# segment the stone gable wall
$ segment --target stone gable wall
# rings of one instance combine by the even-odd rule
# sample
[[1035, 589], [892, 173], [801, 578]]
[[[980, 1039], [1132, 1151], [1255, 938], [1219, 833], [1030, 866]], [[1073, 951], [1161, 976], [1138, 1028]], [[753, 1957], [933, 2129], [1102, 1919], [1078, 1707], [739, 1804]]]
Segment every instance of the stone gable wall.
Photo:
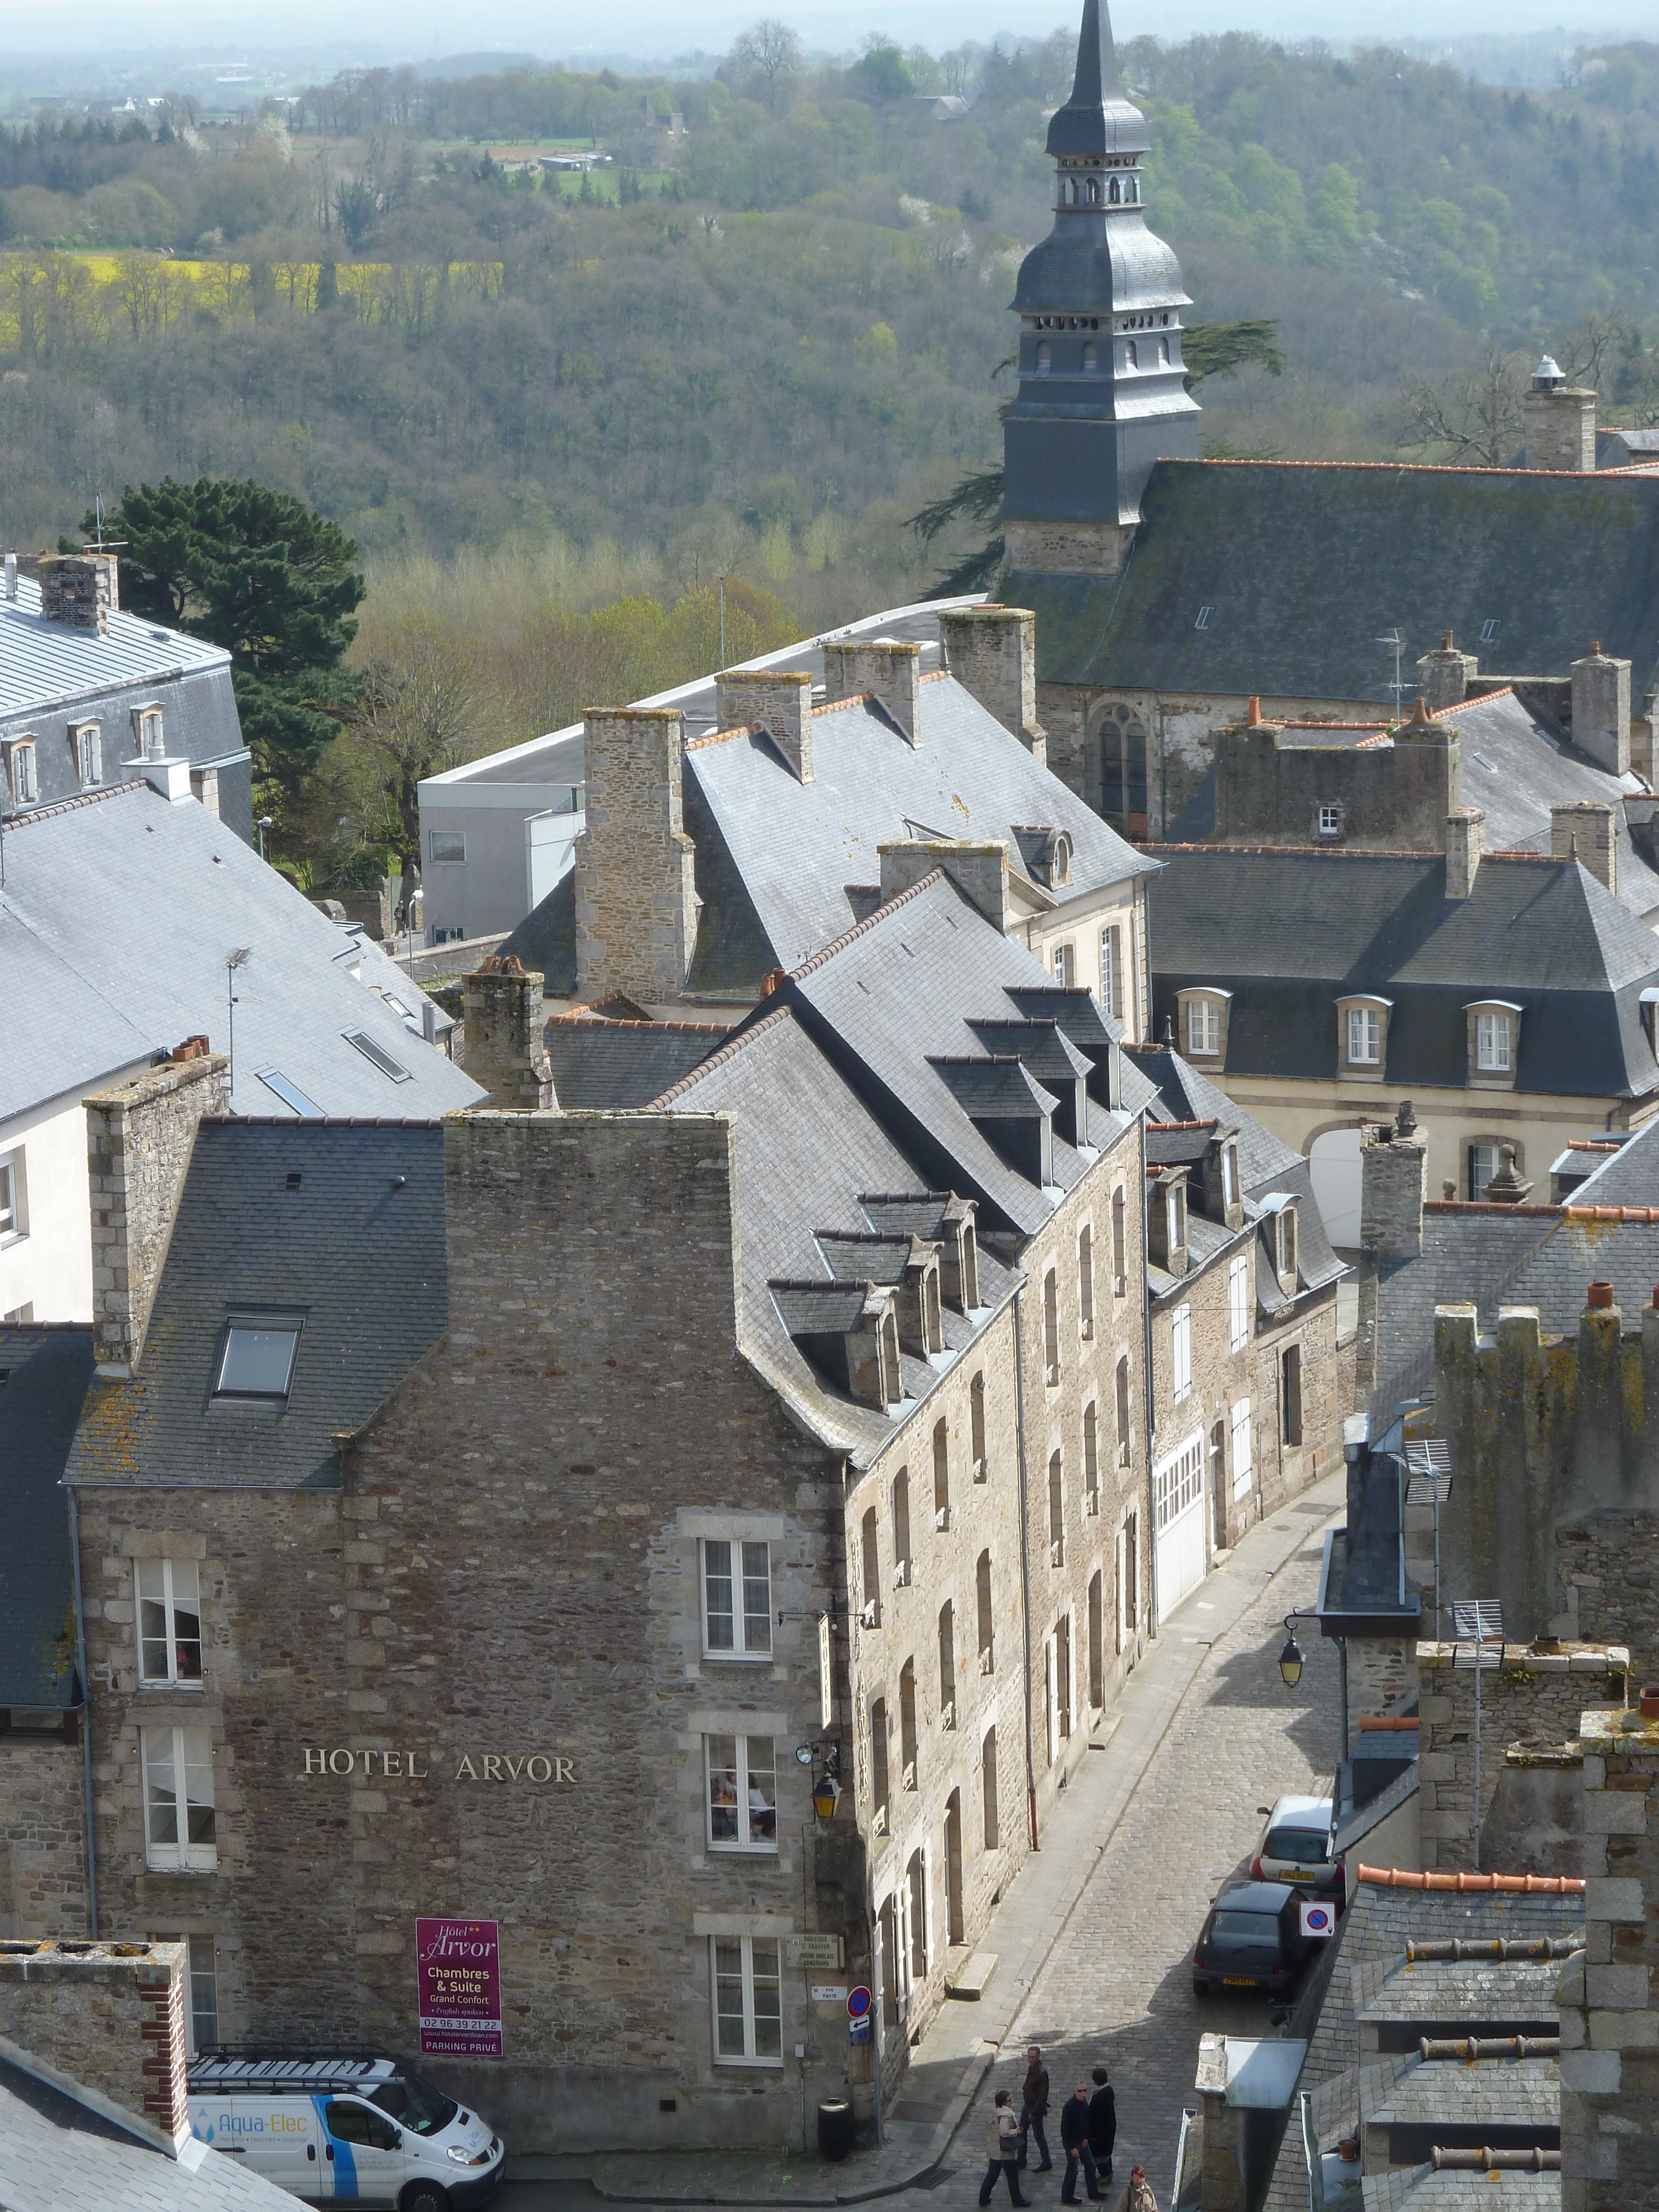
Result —
[[84, 1840], [85, 1824], [82, 1754], [78, 1743], [0, 1736], [0, 1936], [14, 1938], [84, 1936], [88, 1927]]

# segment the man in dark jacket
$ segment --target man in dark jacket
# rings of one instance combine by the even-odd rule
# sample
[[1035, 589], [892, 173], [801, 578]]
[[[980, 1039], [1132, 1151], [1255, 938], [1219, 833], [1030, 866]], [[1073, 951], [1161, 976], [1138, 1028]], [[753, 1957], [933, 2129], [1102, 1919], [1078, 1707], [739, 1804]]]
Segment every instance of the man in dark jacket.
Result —
[[1060, 2197], [1062, 2204], [1074, 2205], [1077, 2202], [1076, 2185], [1079, 2168], [1081, 2164], [1090, 2199], [1097, 2202], [1102, 2196], [1095, 2159], [1089, 2139], [1091, 2102], [1088, 2084], [1080, 2081], [1063, 2106], [1060, 2118], [1061, 2142], [1066, 2154], [1066, 2169]]
[[1112, 2177], [1112, 2163], [1116, 2130], [1115, 2094], [1109, 2083], [1108, 2069], [1103, 2066], [1093, 2069], [1092, 2080], [1097, 2086], [1089, 2106], [1088, 2139], [1101, 2180], [1109, 2182]]
[[1037, 2171], [1051, 2171], [1052, 2162], [1042, 2124], [1049, 2100], [1049, 2079], [1047, 2069], [1042, 2065], [1041, 2048], [1033, 2045], [1027, 2049], [1028, 2069], [1022, 2094], [1021, 2135], [1018, 2164], [1021, 2168], [1026, 2166], [1030, 2136], [1034, 2134], [1042, 2156]]

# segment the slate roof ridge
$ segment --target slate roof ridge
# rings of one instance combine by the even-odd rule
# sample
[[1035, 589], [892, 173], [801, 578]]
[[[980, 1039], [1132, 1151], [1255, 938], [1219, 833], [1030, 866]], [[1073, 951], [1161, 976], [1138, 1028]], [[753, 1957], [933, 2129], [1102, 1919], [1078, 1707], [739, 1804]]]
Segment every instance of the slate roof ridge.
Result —
[[91, 1321], [33, 1321], [27, 1322], [0, 1321], [0, 1336], [9, 1337], [22, 1334], [32, 1335], [45, 1335], [50, 1334], [66, 1334], [80, 1331], [90, 1333], [94, 1325]]
[[763, 723], [744, 723], [705, 732], [698, 737], [686, 740], [683, 750], [686, 752], [699, 750], [737, 737], [760, 734], [769, 734]]
[[1431, 721], [1437, 721], [1471, 708], [1481, 706], [1505, 698], [1517, 696], [1514, 684], [1510, 683], [1456, 702], [1442, 708], [1428, 711], [1425, 719]]
[[813, 717], [827, 714], [859, 703], [878, 704], [876, 693], [868, 690], [845, 695], [834, 700], [830, 700], [813, 705], [810, 711]]
[[1218, 1117], [1196, 1120], [1159, 1120], [1148, 1115], [1147, 1127], [1167, 1131], [1187, 1131], [1213, 1128], [1218, 1126]]
[[918, 678], [919, 684], [946, 680], [955, 673], [947, 665], [935, 670], [920, 672]]
[[732, 1025], [728, 1024], [657, 1019], [604, 1015], [586, 1007], [549, 1015], [545, 1026], [564, 1029], [586, 1028], [656, 1033], [665, 1032], [729, 1035]]
[[141, 777], [73, 794], [66, 799], [6, 814], [5, 820], [8, 831], [125, 795], [150, 790], [150, 786]]
[[780, 1007], [750, 1027], [740, 1030], [727, 1044], [716, 1050], [693, 1070], [647, 1103], [641, 1110], [650, 1113], [662, 1110], [712, 1072], [726, 1065], [733, 1056], [757, 1038], [780, 1024], [793, 1019], [792, 1011], [787, 1006]]
[[1569, 1201], [1559, 1209], [1570, 1218], [1577, 1219], [1629, 1223], [1653, 1225], [1659, 1223], [1659, 1207], [1625, 1206], [1575, 1206]]
[[[201, 1118], [203, 1126], [233, 1127], [280, 1127], [291, 1133], [306, 1130], [375, 1127], [433, 1129], [442, 1128], [446, 1116], [403, 1117], [385, 1116], [261, 1115], [234, 1114], [204, 1114]], [[481, 1105], [458, 1109], [465, 1112], [483, 1110]]]
[[949, 880], [946, 871], [941, 866], [930, 871], [917, 882], [884, 902], [862, 921], [814, 952], [807, 960], [787, 973], [790, 981], [803, 977], [826, 963], [830, 958], [872, 928], [892, 912], [937, 883]]
[[1511, 465], [1498, 466], [1462, 463], [1448, 464], [1403, 463], [1358, 460], [1296, 460], [1222, 457], [1159, 457], [1157, 466], [1174, 468], [1194, 467], [1206, 469], [1256, 468], [1294, 471], [1352, 470], [1396, 475], [1422, 474], [1443, 477], [1456, 474], [1500, 475], [1527, 477], [1565, 478], [1581, 482], [1605, 476], [1652, 472], [1653, 464], [1632, 464], [1606, 471], [1540, 470]]
[[[1437, 1199], [1425, 1200], [1425, 1212], [1451, 1214], [1558, 1217], [1566, 1210], [1562, 1205], [1547, 1202], [1508, 1204], [1500, 1201]], [[1587, 1208], [1581, 1211], [1593, 1212], [1595, 1209]]]
[[[1133, 849], [1147, 853], [1224, 853], [1234, 854], [1316, 855], [1326, 860], [1404, 860], [1422, 862], [1444, 861], [1445, 855], [1437, 850], [1320, 845], [1265, 844], [1247, 845], [1212, 841], [1137, 842]], [[1553, 854], [1517, 848], [1489, 848], [1482, 854], [1482, 866], [1497, 860], [1566, 866]]]

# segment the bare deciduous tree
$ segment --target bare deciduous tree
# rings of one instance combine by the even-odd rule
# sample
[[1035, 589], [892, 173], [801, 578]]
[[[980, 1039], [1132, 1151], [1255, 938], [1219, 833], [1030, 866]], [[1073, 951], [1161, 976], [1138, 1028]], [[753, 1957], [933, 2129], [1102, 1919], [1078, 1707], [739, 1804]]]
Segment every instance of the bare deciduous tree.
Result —
[[800, 67], [801, 46], [797, 33], [778, 19], [763, 19], [739, 34], [732, 46], [730, 59], [736, 71], [760, 76], [764, 81], [764, 99], [769, 112], [775, 115], [789, 82]]
[[1491, 344], [1479, 364], [1437, 378], [1402, 377], [1399, 392], [1403, 420], [1400, 446], [1453, 462], [1467, 460], [1493, 467], [1507, 465], [1522, 437], [1522, 398], [1529, 374], [1522, 359]]

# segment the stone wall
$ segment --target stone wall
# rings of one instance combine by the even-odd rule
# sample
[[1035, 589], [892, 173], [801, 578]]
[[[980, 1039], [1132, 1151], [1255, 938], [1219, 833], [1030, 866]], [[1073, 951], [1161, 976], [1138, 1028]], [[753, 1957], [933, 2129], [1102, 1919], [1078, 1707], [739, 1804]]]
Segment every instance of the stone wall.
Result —
[[1596, 1642], [1620, 1644], [1630, 1650], [1633, 1680], [1639, 1685], [1659, 1678], [1659, 1516], [1604, 1512], [1583, 1515], [1555, 1530], [1557, 1572], [1564, 1601], [1563, 1634]]
[[699, 904], [694, 883], [694, 849], [683, 819], [683, 723], [678, 709], [621, 708], [590, 713], [584, 724], [586, 827], [575, 847], [577, 997], [590, 1001], [619, 990], [649, 1006], [678, 999], [684, 985], [696, 939]]
[[1036, 617], [1030, 611], [988, 604], [942, 611], [939, 619], [947, 669], [1002, 726], [1019, 738], [1040, 762], [1046, 759], [1046, 737], [1037, 717], [1036, 701]]
[[1608, 2212], [1659, 2203], [1659, 2012], [1654, 1993], [1659, 1956], [1659, 1726], [1632, 1712], [1584, 1714], [1579, 1738], [1583, 1759], [1582, 1829], [1585, 1879], [1586, 1949], [1567, 1966], [1560, 1982], [1562, 2212]]
[[77, 1741], [0, 1735], [0, 1936], [19, 1939], [85, 1935], [88, 1927], [84, 1841], [85, 1819], [82, 1753]]
[[1349, 1637], [1348, 1641], [1348, 1698], [1352, 1744], [1358, 1736], [1360, 1719], [1367, 1716], [1383, 1717], [1395, 1713], [1411, 1704], [1419, 1692], [1416, 1642], [1400, 1637]]
[[[1215, 839], [1220, 842], [1444, 851], [1448, 814], [1460, 804], [1460, 753], [1458, 732], [1450, 723], [1425, 721], [1410, 726], [1408, 741], [1352, 745], [1287, 743], [1282, 726], [1265, 722], [1233, 724], [1218, 731], [1215, 742]], [[1333, 834], [1320, 830], [1322, 805], [1340, 809], [1340, 827]]]
[[179, 1943], [115, 1942], [60, 1948], [50, 1943], [0, 1948], [0, 2034], [45, 2068], [68, 2076], [170, 2143], [181, 2143], [189, 2134], [185, 2080], [185, 1947]]
[[[1487, 1667], [1480, 1675], [1480, 1807], [1483, 1833], [1493, 1825], [1493, 1809], [1510, 1747], [1546, 1754], [1577, 1740], [1580, 1716], [1589, 1705], [1625, 1705], [1628, 1692], [1629, 1656], [1623, 1648], [1585, 1644], [1540, 1650], [1506, 1644], [1496, 1667]], [[1460, 1648], [1466, 1660], [1472, 1647], [1436, 1641], [1416, 1646], [1419, 1683], [1419, 1807], [1424, 1868], [1464, 1870], [1474, 1867], [1475, 1670], [1453, 1662]], [[1482, 1867], [1488, 1870], [1497, 1863], [1490, 1849], [1482, 1848]], [[1517, 1872], [1506, 1859], [1500, 1870]]]
[[228, 1060], [204, 1048], [187, 1059], [169, 1060], [123, 1085], [86, 1098], [93, 1272], [94, 1347], [100, 1365], [125, 1373], [139, 1358], [199, 1119], [228, 1110]]

